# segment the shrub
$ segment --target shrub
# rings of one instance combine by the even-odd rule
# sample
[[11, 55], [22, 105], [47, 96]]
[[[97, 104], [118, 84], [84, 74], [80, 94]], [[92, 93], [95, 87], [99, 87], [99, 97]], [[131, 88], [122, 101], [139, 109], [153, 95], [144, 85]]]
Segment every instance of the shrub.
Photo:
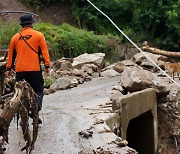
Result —
[[[121, 39], [122, 38], [114, 37], [111, 35], [95, 35], [94, 32], [90, 32], [86, 30], [82, 30], [71, 26], [67, 24], [64, 24], [60, 26], [49, 24], [51, 23], [39, 23], [34, 25], [34, 29], [41, 31], [45, 36], [48, 46], [52, 61], [53, 60], [55, 60], [63, 56], [66, 57], [75, 57], [81, 54], [86, 53], [92, 53], [101, 52], [106, 53], [106, 54], [114, 51], [116, 45], [114, 44], [109, 44], [109, 39], [115, 39], [119, 41], [120, 43]], [[13, 24], [0, 24], [0, 46], [1, 50], [3, 48], [7, 49], [9, 45], [11, 39], [13, 35], [19, 31], [20, 31], [21, 27], [17, 24], [11, 23]]]
[[47, 88], [48, 88], [57, 80], [53, 78], [48, 76], [49, 77], [44, 77], [44, 87]]
[[85, 30], [81, 30], [77, 28], [71, 26], [67, 24], [64, 24], [60, 26], [56, 26], [48, 23], [40, 23], [36, 25], [35, 24], [35, 29], [39, 30], [44, 33], [45, 36], [48, 44], [51, 56], [55, 59], [56, 58], [60, 58], [61, 56], [65, 56], [75, 57], [81, 54], [86, 53], [104, 52], [105, 53], [110, 51], [112, 46], [107, 43], [108, 39], [114, 36], [106, 35], [96, 35], [92, 32], [89, 32]]
[[2, 24], [0, 21], [0, 48], [3, 49], [7, 49], [9, 45], [11, 39], [13, 35], [19, 31], [20, 30], [20, 26], [16, 23], [12, 23]]

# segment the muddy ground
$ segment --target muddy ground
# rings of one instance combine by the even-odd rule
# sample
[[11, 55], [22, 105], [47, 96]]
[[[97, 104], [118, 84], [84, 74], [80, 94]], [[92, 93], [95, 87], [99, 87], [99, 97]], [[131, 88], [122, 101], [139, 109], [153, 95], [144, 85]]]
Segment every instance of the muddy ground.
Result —
[[[43, 109], [39, 116], [43, 119], [43, 123], [39, 129], [39, 134], [37, 140], [35, 144], [35, 148], [32, 154], [59, 154], [63, 153], [70, 154], [75, 154], [81, 149], [85, 147], [91, 147], [93, 148], [102, 147], [108, 139], [110, 139], [113, 137], [107, 136], [111, 133], [100, 134], [94, 130], [93, 137], [87, 139], [79, 136], [78, 132], [85, 130], [91, 127], [98, 118], [96, 113], [99, 112], [111, 110], [111, 108], [101, 108], [97, 105], [104, 104], [109, 102], [109, 98], [111, 91], [113, 85], [117, 85], [118, 81], [121, 80], [119, 76], [111, 78], [96, 78], [89, 82], [83, 84], [71, 89], [58, 91], [53, 94], [47, 95], [44, 98]], [[20, 126], [17, 131], [16, 120], [11, 123], [9, 135], [9, 145], [6, 145], [7, 150], [6, 151], [7, 154], [21, 154], [20, 150], [24, 145], [24, 141]], [[106, 141], [105, 136], [107, 139]], [[100, 114], [97, 115], [100, 116]]]

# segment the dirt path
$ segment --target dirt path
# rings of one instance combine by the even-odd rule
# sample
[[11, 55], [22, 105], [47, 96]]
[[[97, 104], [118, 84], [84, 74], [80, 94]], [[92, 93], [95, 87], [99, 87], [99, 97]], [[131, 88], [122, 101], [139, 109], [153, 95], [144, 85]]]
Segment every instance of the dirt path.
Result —
[[[63, 153], [70, 154], [74, 154], [84, 147], [91, 147], [96, 148], [102, 146], [106, 143], [107, 145], [108, 135], [110, 134], [106, 134], [107, 139], [103, 139], [106, 136], [98, 134], [98, 132], [94, 131], [93, 137], [88, 139], [82, 138], [79, 136], [78, 132], [89, 128], [92, 126], [97, 117], [89, 113], [93, 113], [105, 109], [98, 109], [98, 105], [103, 104], [109, 102], [109, 97], [111, 92], [112, 86], [117, 84], [120, 78], [119, 76], [111, 78], [96, 78], [91, 81], [78, 86], [78, 87], [66, 90], [59, 91], [53, 94], [45, 96], [44, 100], [43, 109], [44, 124], [40, 128], [38, 138], [36, 142], [35, 147], [33, 154], [59, 154]], [[16, 130], [16, 121], [11, 124], [9, 137], [10, 137], [9, 145], [5, 146], [7, 147], [6, 154], [20, 154], [20, 148], [22, 148], [24, 144], [23, 137], [22, 139], [21, 129]], [[42, 118], [42, 112], [41, 115]]]

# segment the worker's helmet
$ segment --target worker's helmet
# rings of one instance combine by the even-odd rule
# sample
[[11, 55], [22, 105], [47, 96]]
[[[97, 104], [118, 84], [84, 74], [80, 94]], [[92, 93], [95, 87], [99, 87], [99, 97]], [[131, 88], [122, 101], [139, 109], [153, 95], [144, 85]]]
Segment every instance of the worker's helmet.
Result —
[[33, 20], [33, 15], [31, 14], [23, 14], [20, 18], [20, 25], [25, 25], [30, 24], [35, 22], [34, 18]]

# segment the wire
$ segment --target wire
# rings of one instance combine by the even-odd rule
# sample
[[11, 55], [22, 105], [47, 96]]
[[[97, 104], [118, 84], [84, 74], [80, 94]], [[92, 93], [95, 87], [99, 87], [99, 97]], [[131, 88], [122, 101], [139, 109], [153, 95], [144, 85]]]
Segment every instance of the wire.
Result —
[[162, 72], [173, 82], [179, 87], [180, 87], [180, 85], [173, 79], [164, 71], [150, 58], [144, 53], [146, 52], [144, 52], [130, 39], [117, 25], [113, 22], [109, 16], [108, 16], [103, 12], [89, 0], [87, 0], [91, 5], [103, 15], [112, 23], [123, 36], [131, 43], [144, 55], [147, 59], [148, 60], [151, 62]]
[[13, 13], [22, 13], [31, 14], [38, 17], [40, 16], [37, 14], [32, 13], [24, 11], [1, 11], [0, 14], [4, 14]]

